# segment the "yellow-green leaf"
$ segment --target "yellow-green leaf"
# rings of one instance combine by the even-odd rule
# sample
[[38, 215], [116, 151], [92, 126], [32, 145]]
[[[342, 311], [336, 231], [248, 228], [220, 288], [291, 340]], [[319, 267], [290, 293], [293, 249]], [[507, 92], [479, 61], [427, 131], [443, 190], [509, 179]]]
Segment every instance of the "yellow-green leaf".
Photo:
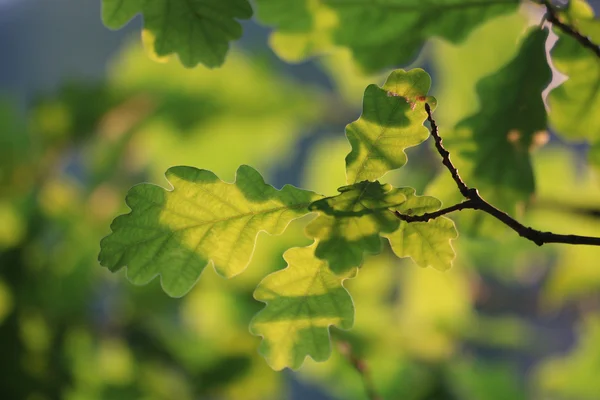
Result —
[[259, 350], [273, 369], [280, 370], [286, 367], [296, 369], [300, 367], [306, 357], [311, 357], [316, 361], [324, 361], [329, 358], [331, 350], [329, 327], [335, 325], [343, 329], [351, 329], [354, 318], [354, 307], [351, 297], [343, 285], [343, 281], [354, 276], [355, 270], [348, 271], [345, 275], [337, 275], [330, 271], [327, 262], [318, 258], [314, 254], [317, 242], [308, 247], [288, 249], [283, 256], [288, 263], [288, 267], [269, 275], [261, 281], [254, 293], [256, 299], [267, 304], [264, 309], [255, 316], [250, 325], [250, 329], [252, 333], [263, 337]]
[[232, 277], [242, 272], [250, 261], [258, 233], [264, 231], [270, 234], [281, 234], [292, 220], [308, 213], [308, 204], [320, 197], [314, 193], [286, 185], [280, 191], [266, 184], [260, 174], [250, 166], [242, 166], [238, 169], [235, 183], [225, 183], [211, 172], [190, 167], [173, 167], [167, 171], [166, 176], [174, 190], [166, 190], [153, 184], [141, 184], [131, 188], [126, 200], [132, 211], [115, 219], [111, 225], [112, 233], [101, 241], [100, 263], [114, 272], [127, 265], [127, 275], [130, 281], [136, 284], [145, 284], [159, 274], [165, 293], [175, 297], [184, 295], [195, 283], [206, 266], [211, 262], [219, 274], [226, 277]]
[[389, 233], [395, 231], [399, 225], [399, 220], [389, 209], [398, 206], [406, 200], [405, 194], [401, 190], [392, 188], [389, 184], [382, 185], [378, 182], [364, 181], [356, 184], [339, 188], [339, 195], [322, 199], [311, 204], [310, 209], [314, 211], [319, 211], [319, 217], [312, 221], [306, 228], [306, 234], [319, 240], [315, 254], [319, 258], [327, 261], [331, 269], [337, 273], [341, 273], [361, 265], [363, 258], [363, 253], [376, 254], [381, 250], [381, 233]]
[[[455, 253], [450, 241], [456, 239], [458, 235], [454, 222], [446, 217], [440, 217], [426, 222], [409, 222], [401, 221], [398, 229], [391, 233], [382, 235], [388, 238], [393, 251], [399, 257], [411, 257], [416, 264], [422, 267], [432, 267], [439, 270], [446, 270], [450, 268], [455, 257]], [[403, 192], [407, 199], [404, 203], [394, 209], [405, 215], [418, 215], [439, 210], [442, 203], [436, 198], [429, 196], [416, 196], [414, 188], [402, 188], [398, 190]]]
[[413, 69], [408, 71], [398, 70], [392, 72], [383, 86], [369, 85], [365, 91], [362, 116], [357, 120], [346, 127], [346, 135], [352, 147], [351, 151], [346, 158], [346, 165], [347, 183], [351, 184], [365, 180], [375, 181], [389, 171], [399, 168], [406, 164], [407, 158], [404, 150], [409, 147], [415, 146], [427, 139], [429, 132], [422, 124], [427, 117], [424, 107], [426, 101], [434, 108], [436, 100], [432, 97], [427, 97], [427, 93], [431, 85], [431, 78], [423, 69]]

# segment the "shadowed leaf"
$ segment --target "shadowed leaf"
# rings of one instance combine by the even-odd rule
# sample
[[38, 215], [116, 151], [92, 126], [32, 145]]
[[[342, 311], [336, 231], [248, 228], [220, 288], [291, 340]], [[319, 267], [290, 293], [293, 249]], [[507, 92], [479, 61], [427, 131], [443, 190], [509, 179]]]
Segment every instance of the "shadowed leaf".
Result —
[[423, 69], [414, 69], [409, 71], [397, 70], [391, 73], [382, 88], [375, 85], [369, 85], [365, 91], [363, 106], [363, 112], [360, 118], [346, 127], [346, 135], [352, 147], [352, 151], [346, 156], [346, 165], [347, 183], [351, 184], [365, 180], [375, 181], [387, 172], [402, 167], [408, 161], [404, 150], [409, 147], [415, 146], [427, 139], [430, 132], [422, 125], [427, 116], [423, 104], [428, 101], [433, 108], [436, 102], [433, 97], [426, 97], [431, 84], [431, 78]]
[[460, 42], [478, 25], [499, 15], [515, 11], [520, 1], [515, 0], [438, 0], [434, 1], [412, 0], [393, 0], [383, 1], [361, 0], [324, 0], [324, 3], [336, 11], [339, 17], [339, 25], [334, 37], [337, 43], [351, 48], [357, 61], [368, 71], [372, 71], [397, 65], [405, 65], [414, 59], [425, 42], [432, 37], [440, 37], [452, 42]]
[[308, 247], [290, 249], [283, 255], [289, 266], [270, 275], [261, 281], [253, 296], [268, 305], [255, 316], [250, 325], [250, 329], [252, 333], [263, 337], [259, 350], [273, 369], [280, 370], [286, 367], [298, 369], [308, 355], [316, 361], [325, 361], [331, 354], [329, 327], [335, 325], [343, 329], [351, 329], [354, 318], [354, 307], [351, 297], [343, 285], [343, 281], [354, 276], [355, 269], [344, 275], [336, 275], [329, 270], [327, 262], [314, 256], [317, 242]]
[[327, 261], [331, 269], [337, 273], [342, 273], [359, 266], [363, 259], [363, 253], [376, 254], [380, 252], [381, 248], [380, 234], [392, 232], [398, 228], [399, 220], [389, 209], [403, 203], [407, 199], [401, 190], [392, 188], [389, 184], [383, 185], [378, 182], [369, 182], [365, 181], [338, 189], [339, 195], [318, 200], [309, 207], [313, 211], [319, 211], [319, 216], [306, 226], [306, 234], [319, 240], [315, 253], [317, 257]]
[[193, 67], [200, 62], [209, 67], [215, 67], [222, 64], [229, 47], [229, 42], [240, 38], [242, 34], [242, 27], [235, 19], [249, 19], [252, 15], [252, 10], [248, 0], [103, 0], [102, 17], [106, 26], [115, 29], [119, 29], [138, 13], [142, 13], [144, 18], [144, 27], [153, 35], [154, 53], [159, 57], [166, 56], [173, 53], [177, 53], [183, 65], [187, 67]]
[[[453, 221], [445, 217], [440, 217], [426, 222], [414, 222], [408, 223], [402, 220], [398, 229], [391, 233], [382, 235], [388, 239], [395, 254], [399, 257], [411, 257], [416, 264], [422, 267], [432, 267], [439, 270], [446, 270], [450, 268], [455, 257], [455, 252], [450, 242], [459, 236]], [[442, 203], [436, 198], [429, 196], [416, 196], [414, 188], [399, 188], [408, 200], [394, 209], [404, 214], [411, 215], [418, 215], [439, 210]]]
[[308, 205], [320, 196], [288, 185], [279, 191], [266, 183], [257, 171], [247, 166], [242, 166], [238, 169], [235, 183], [225, 183], [210, 171], [187, 167], [173, 167], [167, 171], [166, 176], [174, 190], [166, 190], [153, 184], [143, 184], [133, 187], [127, 195], [127, 203], [132, 210], [129, 214], [117, 217], [111, 225], [112, 233], [101, 241], [100, 263], [115, 272], [126, 265], [128, 278], [135, 284], [145, 284], [159, 274], [165, 293], [175, 297], [182, 296], [193, 286], [208, 263], [212, 262], [217, 272], [226, 277], [232, 277], [242, 272], [248, 264], [252, 255], [258, 233], [264, 231], [273, 234], [281, 234], [290, 221], [308, 213]]
[[546, 113], [541, 94], [551, 78], [551, 72], [546, 60], [545, 43], [548, 34], [547, 30], [534, 29], [528, 34], [516, 56], [498, 71], [482, 79], [477, 86], [480, 108], [478, 112], [459, 122], [456, 128], [456, 137], [447, 143], [452, 144], [458, 142], [461, 151], [457, 153], [465, 164], [464, 170], [460, 164], [461, 172], [466, 171], [464, 178], [481, 191], [483, 196], [499, 207], [513, 213], [517, 203], [528, 201], [534, 190], [534, 178], [530, 158], [531, 151], [547, 139], [546, 126]]
[[[550, 109], [549, 117], [551, 126], [559, 132], [563, 137], [571, 139], [587, 139], [593, 141], [600, 140], [600, 115], [596, 112], [600, 107], [600, 60], [591, 50], [584, 47], [575, 39], [558, 31], [559, 39], [551, 51], [552, 63], [558, 71], [568, 77], [566, 81], [551, 91], [548, 96], [548, 102]], [[569, 9], [565, 15], [568, 23], [574, 26], [596, 43], [600, 43], [600, 21], [594, 19], [593, 9], [583, 1], [571, 1]]]

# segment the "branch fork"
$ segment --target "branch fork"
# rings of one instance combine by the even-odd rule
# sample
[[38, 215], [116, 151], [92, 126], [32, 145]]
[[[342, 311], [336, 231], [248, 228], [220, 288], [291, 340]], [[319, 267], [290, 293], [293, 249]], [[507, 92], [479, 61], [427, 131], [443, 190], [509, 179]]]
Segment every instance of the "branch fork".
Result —
[[462, 202], [433, 212], [415, 216], [403, 214], [397, 211], [393, 211], [398, 218], [408, 223], [421, 222], [425, 222], [456, 211], [461, 211], [467, 209], [482, 211], [492, 216], [502, 222], [521, 236], [535, 243], [536, 245], [541, 246], [547, 243], [561, 243], [577, 245], [587, 245], [600, 246], [600, 237], [595, 237], [575, 235], [567, 235], [541, 231], [524, 225], [506, 213], [502, 211], [483, 199], [476, 188], [472, 188], [467, 186], [460, 176], [458, 170], [451, 161], [449, 151], [445, 149], [436, 123], [432, 116], [432, 110], [427, 102], [425, 107], [430, 125], [431, 134], [434, 139], [436, 149], [441, 156], [443, 165], [448, 169], [460, 192], [466, 200]]

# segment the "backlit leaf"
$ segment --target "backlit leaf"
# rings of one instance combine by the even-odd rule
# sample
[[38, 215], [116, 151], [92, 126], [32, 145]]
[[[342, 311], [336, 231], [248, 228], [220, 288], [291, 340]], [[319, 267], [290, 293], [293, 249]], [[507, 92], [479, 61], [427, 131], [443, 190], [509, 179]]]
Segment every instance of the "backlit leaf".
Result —
[[191, 68], [200, 62], [209, 67], [215, 67], [222, 64], [229, 47], [229, 42], [240, 38], [242, 34], [242, 26], [234, 19], [249, 19], [252, 15], [252, 10], [248, 0], [103, 0], [102, 17], [106, 26], [115, 29], [119, 29], [138, 13], [142, 13], [144, 18], [144, 26], [154, 37], [154, 54], [159, 57], [166, 56], [173, 53], [177, 53], [183, 65]]
[[464, 39], [474, 27], [499, 15], [515, 11], [520, 1], [515, 0], [437, 0], [433, 1], [413, 0], [392, 0], [375, 2], [370, 0], [324, 0], [324, 3], [334, 9], [339, 14], [339, 22], [335, 37], [337, 43], [351, 48], [357, 61], [366, 69], [371, 71], [391, 66], [407, 64], [415, 58], [425, 42], [432, 37], [440, 37], [452, 42], [458, 42]]
[[308, 213], [308, 204], [320, 197], [312, 192], [304, 191], [288, 185], [279, 190], [267, 185], [257, 171], [247, 166], [242, 166], [238, 169], [235, 183], [225, 183], [210, 171], [187, 167], [173, 167], [167, 171], [166, 176], [174, 190], [166, 190], [153, 184], [141, 184], [131, 188], [126, 200], [132, 212], [116, 218], [111, 226], [113, 233], [101, 241], [100, 263], [114, 272], [127, 265], [129, 280], [136, 284], [146, 284], [159, 274], [165, 293], [175, 297], [182, 296], [193, 286], [208, 263], [212, 263], [219, 274], [226, 277], [232, 277], [242, 272], [248, 264], [252, 255], [258, 233], [264, 231], [273, 234], [281, 234], [290, 221]]
[[383, 86], [369, 85], [365, 91], [363, 105], [363, 112], [360, 118], [346, 127], [346, 135], [352, 147], [352, 151], [346, 156], [346, 165], [347, 183], [351, 184], [365, 180], [375, 181], [387, 172], [401, 167], [408, 161], [404, 149], [417, 145], [427, 139], [429, 132], [422, 124], [427, 117], [423, 103], [428, 102], [434, 108], [436, 100], [432, 97], [427, 97], [427, 93], [431, 85], [431, 78], [423, 69], [414, 69], [409, 71], [399, 70], [392, 72]]
[[465, 162], [459, 164], [459, 168], [471, 185], [478, 188], [484, 197], [506, 211], [514, 212], [516, 204], [528, 201], [534, 190], [534, 178], [530, 158], [531, 151], [547, 140], [546, 125], [546, 113], [541, 94], [551, 78], [551, 73], [546, 61], [545, 44], [548, 32], [536, 28], [529, 33], [516, 56], [498, 71], [482, 79], [477, 86], [480, 107], [478, 112], [459, 122], [456, 128], [456, 138], [448, 142], [453, 145], [458, 143], [460, 148], [456, 154]]
[[365, 181], [356, 184], [339, 188], [339, 195], [322, 199], [311, 204], [310, 209], [314, 211], [319, 211], [319, 216], [306, 226], [306, 234], [319, 240], [314, 254], [319, 258], [328, 261], [330, 268], [337, 273], [343, 272], [358, 266], [362, 263], [363, 253], [376, 254], [380, 252], [381, 248], [380, 234], [392, 232], [399, 227], [399, 219], [388, 209], [403, 203], [406, 199], [405, 195], [401, 190], [392, 188], [389, 184], [383, 185], [378, 182], [371, 182]]
[[[426, 222], [414, 222], [408, 223], [402, 220], [398, 229], [391, 233], [382, 235], [388, 238], [393, 251], [399, 257], [411, 257], [420, 267], [432, 267], [439, 270], [446, 270], [450, 268], [455, 257], [455, 253], [450, 241], [457, 238], [458, 234], [453, 221], [445, 217], [440, 217]], [[432, 196], [416, 196], [413, 188], [400, 188], [408, 200], [393, 209], [407, 215], [418, 215], [439, 210], [442, 202]]]
[[[550, 109], [549, 117], [551, 126], [566, 138], [579, 140], [584, 139], [596, 141], [600, 139], [600, 117], [596, 111], [600, 106], [600, 60], [591, 50], [584, 47], [574, 38], [559, 32], [559, 39], [551, 51], [552, 63], [558, 71], [568, 77], [566, 81], [551, 91], [548, 96], [548, 102]], [[583, 1], [571, 1], [566, 16], [569, 24], [572, 24], [596, 43], [600, 42], [600, 21], [594, 19], [593, 9]]]
[[352, 299], [343, 285], [343, 281], [354, 276], [355, 270], [349, 271], [344, 275], [337, 275], [331, 272], [326, 261], [314, 256], [317, 242], [308, 247], [290, 249], [283, 255], [289, 266], [266, 277], [258, 286], [254, 294], [254, 298], [267, 304], [265, 308], [255, 316], [250, 326], [251, 333], [264, 337], [259, 350], [273, 369], [280, 370], [286, 367], [298, 369], [308, 355], [316, 361], [323, 361], [329, 358], [331, 350], [329, 327], [335, 325], [343, 329], [352, 328], [354, 317], [354, 308]]

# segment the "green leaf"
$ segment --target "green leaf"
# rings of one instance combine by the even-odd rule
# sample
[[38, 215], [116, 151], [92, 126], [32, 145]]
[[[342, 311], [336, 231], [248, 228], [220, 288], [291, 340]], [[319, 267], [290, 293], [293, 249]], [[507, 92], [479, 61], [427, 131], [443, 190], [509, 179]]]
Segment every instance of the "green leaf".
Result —
[[[495, 205], [513, 213], [515, 205], [520, 202], [527, 202], [534, 191], [534, 177], [529, 153], [546, 137], [546, 113], [541, 94], [551, 78], [551, 71], [547, 64], [545, 52], [545, 42], [548, 34], [547, 30], [534, 29], [528, 34], [515, 58], [495, 73], [482, 79], [477, 86], [480, 108], [477, 113], [459, 122], [456, 128], [456, 140], [460, 147], [458, 155], [467, 163], [465, 178]], [[457, 143], [449, 140], [450, 144]], [[461, 164], [458, 168], [463, 171]]]
[[[453, 221], [445, 217], [440, 217], [426, 222], [414, 222], [408, 223], [402, 220], [398, 229], [391, 233], [382, 235], [388, 239], [395, 254], [399, 257], [411, 257], [416, 264], [422, 267], [432, 267], [442, 271], [450, 268], [456, 255], [450, 241], [459, 237]], [[442, 203], [436, 198], [429, 196], [416, 196], [414, 188], [401, 188], [399, 189], [406, 197], [407, 201], [393, 209], [407, 215], [418, 215], [439, 210]]]
[[354, 308], [352, 299], [343, 285], [343, 281], [354, 276], [356, 270], [349, 271], [344, 275], [337, 275], [331, 272], [326, 261], [317, 258], [314, 253], [317, 246], [316, 242], [309, 247], [288, 249], [283, 256], [288, 263], [288, 267], [272, 274], [263, 279], [254, 292], [255, 299], [267, 303], [266, 307], [255, 316], [250, 325], [251, 333], [263, 337], [259, 350], [273, 369], [278, 370], [288, 367], [298, 369], [308, 355], [316, 361], [323, 361], [329, 358], [331, 351], [329, 332], [329, 326], [335, 325], [343, 329], [351, 329], [354, 318]]
[[[557, 70], [568, 77], [566, 81], [551, 91], [548, 96], [548, 104], [550, 109], [549, 118], [552, 128], [565, 138], [577, 140], [585, 139], [596, 141], [600, 139], [600, 116], [596, 111], [600, 106], [600, 60], [591, 50], [584, 47], [575, 39], [559, 31], [559, 39], [551, 51], [552, 63]], [[593, 11], [590, 6], [581, 1], [571, 1], [567, 13], [568, 23], [573, 25], [598, 44], [600, 40], [600, 21], [594, 19]]]
[[306, 226], [306, 234], [319, 240], [315, 253], [318, 258], [325, 260], [329, 263], [329, 267], [336, 273], [342, 273], [358, 266], [362, 263], [363, 253], [376, 254], [381, 251], [381, 244], [380, 233], [392, 232], [398, 228], [399, 220], [389, 209], [403, 203], [407, 199], [401, 190], [392, 188], [391, 185], [365, 181], [356, 184], [339, 188], [340, 195], [319, 200], [310, 205], [310, 210], [319, 212], [319, 216]]
[[307, 32], [312, 26], [313, 22], [313, 18], [307, 6], [307, 0], [255, 0], [257, 9], [257, 13], [256, 17], [262, 22], [282, 32]]
[[422, 124], [427, 117], [423, 103], [428, 102], [434, 108], [436, 102], [435, 98], [426, 96], [431, 84], [431, 78], [423, 69], [413, 69], [408, 71], [397, 70], [391, 73], [382, 88], [375, 85], [369, 85], [365, 91], [363, 103], [363, 112], [360, 118], [346, 127], [346, 135], [352, 147], [351, 151], [346, 158], [346, 167], [347, 183], [351, 184], [365, 180], [375, 181], [389, 171], [399, 168], [406, 164], [407, 160], [404, 150], [409, 147], [415, 146], [427, 139], [429, 132]]
[[131, 188], [126, 200], [132, 211], [115, 219], [111, 226], [113, 233], [102, 240], [99, 262], [114, 272], [127, 265], [127, 275], [130, 281], [136, 284], [145, 284], [160, 274], [162, 285], [166, 293], [174, 297], [182, 296], [191, 289], [208, 263], [212, 263], [219, 274], [226, 277], [232, 277], [242, 272], [250, 261], [258, 233], [264, 231], [270, 234], [281, 234], [291, 221], [308, 213], [308, 204], [320, 197], [314, 193], [286, 185], [280, 191], [266, 184], [260, 174], [250, 166], [242, 166], [238, 169], [235, 183], [225, 183], [210, 171], [187, 167], [173, 167], [167, 171], [166, 176], [174, 190], [166, 190], [153, 184], [141, 184]]
[[252, 9], [247, 0], [103, 0], [102, 17], [105, 25], [110, 28], [119, 29], [138, 13], [142, 13], [144, 17], [144, 27], [151, 32], [154, 37], [154, 50], [157, 56], [165, 56], [176, 52], [185, 67], [193, 67], [200, 62], [209, 67], [216, 67], [223, 63], [229, 47], [229, 42], [240, 38], [242, 34], [242, 27], [235, 19], [249, 19], [252, 15]]
[[478, 25], [499, 15], [515, 11], [520, 1], [515, 0], [439, 0], [435, 1], [411, 0], [391, 0], [374, 2], [370, 0], [323, 0], [338, 13], [339, 22], [335, 37], [338, 44], [351, 48], [357, 61], [367, 70], [372, 71], [391, 66], [407, 64], [416, 57], [425, 41], [433, 37], [439, 37], [455, 43], [462, 40]]

